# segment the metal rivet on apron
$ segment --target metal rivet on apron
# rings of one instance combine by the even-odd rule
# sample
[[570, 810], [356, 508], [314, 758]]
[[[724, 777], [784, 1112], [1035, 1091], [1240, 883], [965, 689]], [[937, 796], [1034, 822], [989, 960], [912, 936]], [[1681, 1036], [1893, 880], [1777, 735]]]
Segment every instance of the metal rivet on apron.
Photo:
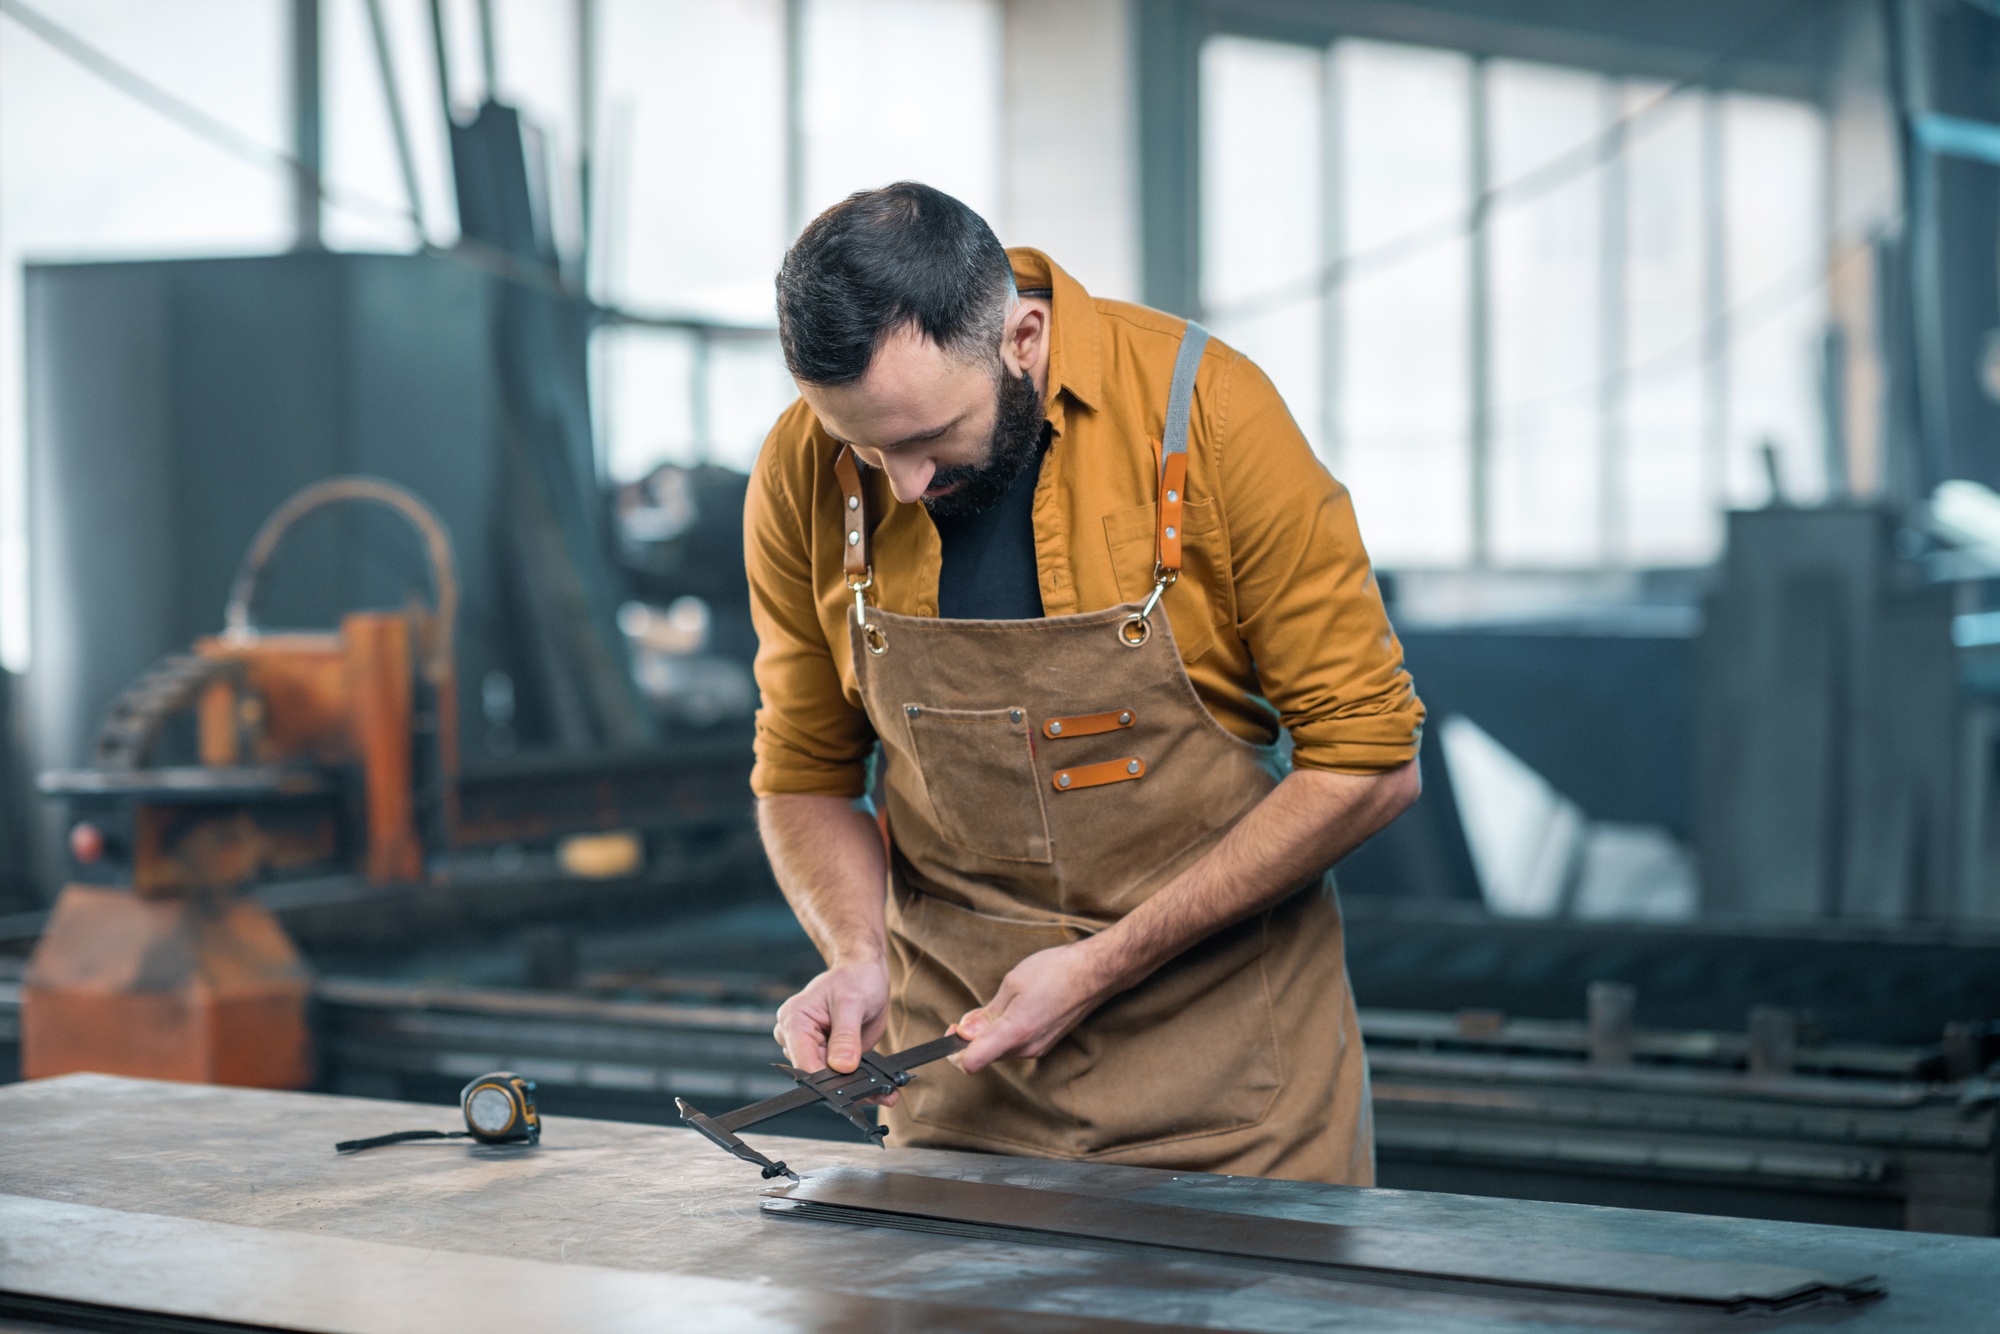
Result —
[[1140, 762], [1136, 759], [1129, 762], [1127, 768], [1127, 773], [1136, 774], [1140, 771]]
[[1166, 492], [1166, 500], [1171, 503], [1178, 501], [1179, 497], [1177, 492], [1171, 489]]
[[1132, 721], [1132, 714], [1128, 711], [1119, 713], [1118, 722], [1122, 725], [1129, 725]]
[[1056, 778], [1056, 783], [1059, 788], [1066, 788], [1070, 786], [1071, 778], [1068, 773], [1059, 773]]
[[910, 717], [914, 718], [920, 716], [920, 707], [913, 704], [906, 706], [906, 714]]
[[1176, 529], [1170, 526], [1165, 529], [1165, 536], [1170, 539], [1174, 538], [1176, 535]]
[[1051, 736], [1060, 735], [1063, 729], [1060, 721], [1048, 723], [1048, 732]]
[[855, 510], [859, 508], [860, 500], [859, 496], [850, 496], [847, 500], [847, 507], [851, 510]]
[[847, 535], [847, 539], [849, 546], [857, 545], [860, 539], [860, 534], [858, 530], [850, 530]]
[[1014, 723], [1021, 723], [1023, 720], [1023, 711], [1018, 709], [1010, 710], [1010, 720]]

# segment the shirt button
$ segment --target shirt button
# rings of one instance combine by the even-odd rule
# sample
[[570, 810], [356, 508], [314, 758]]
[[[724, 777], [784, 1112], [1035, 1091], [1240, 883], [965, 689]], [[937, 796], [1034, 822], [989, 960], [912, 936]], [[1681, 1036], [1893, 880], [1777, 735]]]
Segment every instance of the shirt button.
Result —
[[934, 610], [929, 604], [919, 604], [918, 611], [919, 616], [928, 617], [934, 615]]

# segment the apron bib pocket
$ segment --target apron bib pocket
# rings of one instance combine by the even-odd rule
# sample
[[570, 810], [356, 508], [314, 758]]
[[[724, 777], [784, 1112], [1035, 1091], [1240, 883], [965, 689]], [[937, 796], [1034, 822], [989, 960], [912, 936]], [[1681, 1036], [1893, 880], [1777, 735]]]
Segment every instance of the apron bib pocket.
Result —
[[902, 709], [926, 795], [936, 815], [939, 836], [961, 850], [1001, 860], [1048, 863], [1052, 857], [1044, 797], [1037, 777], [1027, 715], [1023, 708], [965, 710], [906, 703]]

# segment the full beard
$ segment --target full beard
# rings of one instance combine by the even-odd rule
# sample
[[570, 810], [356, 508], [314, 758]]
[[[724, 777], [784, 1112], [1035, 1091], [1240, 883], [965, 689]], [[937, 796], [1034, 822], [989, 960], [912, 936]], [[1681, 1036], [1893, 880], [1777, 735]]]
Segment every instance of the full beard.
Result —
[[1010, 378], [1002, 371], [996, 387], [996, 415], [984, 462], [939, 469], [931, 484], [953, 486], [949, 493], [923, 500], [932, 516], [940, 518], [964, 517], [982, 512], [998, 502], [1016, 480], [1040, 456], [1046, 422], [1040, 397], [1029, 373]]

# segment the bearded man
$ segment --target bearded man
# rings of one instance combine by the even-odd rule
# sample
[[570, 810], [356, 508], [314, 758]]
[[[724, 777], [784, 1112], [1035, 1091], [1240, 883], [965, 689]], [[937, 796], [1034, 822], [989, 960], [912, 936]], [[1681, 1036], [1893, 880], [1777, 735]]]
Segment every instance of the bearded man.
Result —
[[751, 478], [745, 540], [759, 650], [755, 787], [762, 836], [778, 880], [827, 967], [781, 1009], [776, 1034], [794, 1066], [852, 1071], [864, 1049], [908, 1047], [954, 1030], [971, 1041], [948, 1070], [918, 1079], [883, 1111], [893, 1143], [1365, 1185], [1374, 1178], [1368, 1088], [1330, 867], [1415, 800], [1422, 715], [1342, 486], [1325, 471], [1259, 368], [1183, 319], [1091, 295], [1038, 250], [1004, 250], [986, 223], [958, 200], [916, 183], [855, 194], [811, 223], [786, 256], [777, 283], [781, 343], [801, 396], [770, 432]]

